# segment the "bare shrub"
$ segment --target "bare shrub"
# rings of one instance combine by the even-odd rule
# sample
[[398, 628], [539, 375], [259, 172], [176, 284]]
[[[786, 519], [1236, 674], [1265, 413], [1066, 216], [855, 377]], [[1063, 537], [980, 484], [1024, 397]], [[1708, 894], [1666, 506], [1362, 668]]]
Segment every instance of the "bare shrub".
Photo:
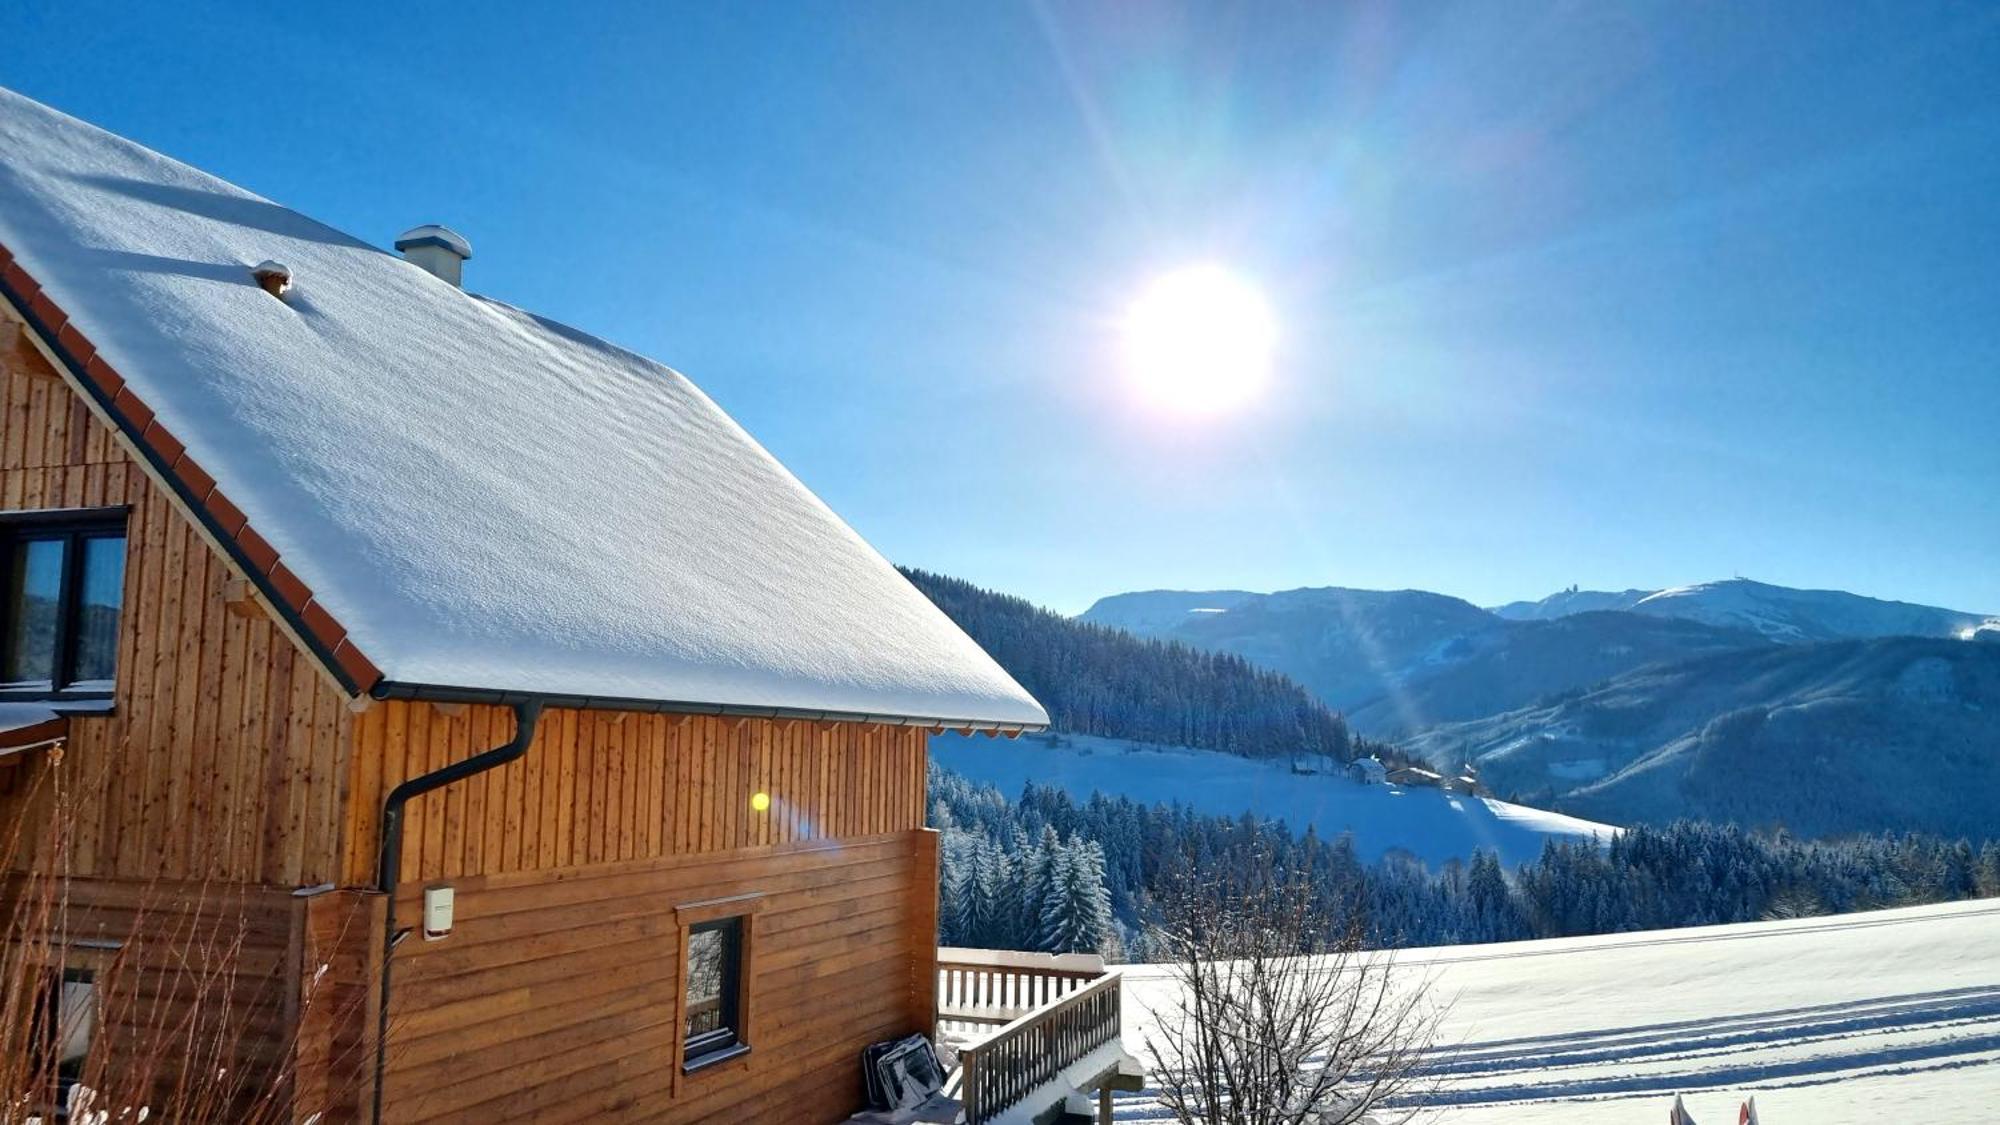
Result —
[[1149, 937], [1177, 987], [1170, 1002], [1151, 1011], [1156, 1026], [1143, 1039], [1157, 1066], [1161, 1103], [1182, 1125], [1339, 1125], [1409, 1121], [1431, 1085], [1421, 1066], [1435, 1041], [1443, 1010], [1428, 999], [1428, 982], [1396, 967], [1392, 955], [1364, 950], [1358, 918], [1327, 900], [1306, 873], [1279, 869], [1258, 853], [1248, 861], [1186, 868], [1161, 899], [1162, 925]]
[[[121, 884], [107, 908], [101, 884], [73, 877], [73, 838], [88, 809], [82, 794], [103, 788], [77, 784], [58, 749], [14, 779], [13, 807], [23, 810], [0, 841], [0, 1104], [0, 1125], [61, 1121], [99, 1125], [145, 1121], [211, 1125], [274, 1125], [326, 1116], [295, 1105], [297, 1031], [317, 1004], [333, 1003], [317, 972], [301, 980], [273, 959], [270, 916], [251, 911], [248, 889], [204, 881]], [[324, 1091], [327, 1106], [355, 1104], [352, 1090]], [[333, 1073], [360, 1073], [353, 1060], [337, 1060]]]

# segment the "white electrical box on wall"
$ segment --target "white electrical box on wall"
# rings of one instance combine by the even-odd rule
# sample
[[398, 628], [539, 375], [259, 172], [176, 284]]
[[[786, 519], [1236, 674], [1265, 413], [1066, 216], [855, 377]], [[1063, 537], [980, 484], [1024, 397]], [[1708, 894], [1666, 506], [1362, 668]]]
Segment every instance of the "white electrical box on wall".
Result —
[[431, 941], [440, 940], [448, 936], [453, 926], [454, 892], [451, 886], [426, 887], [423, 897], [423, 935], [425, 940]]

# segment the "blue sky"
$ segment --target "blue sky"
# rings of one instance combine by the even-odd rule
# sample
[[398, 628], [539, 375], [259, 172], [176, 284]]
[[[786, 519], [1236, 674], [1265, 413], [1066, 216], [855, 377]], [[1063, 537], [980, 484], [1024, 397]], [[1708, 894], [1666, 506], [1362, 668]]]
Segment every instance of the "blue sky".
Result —
[[[891, 559], [963, 576], [1073, 612], [1103, 594], [1138, 588], [1422, 587], [1486, 603], [1582, 587], [1660, 586], [1738, 574], [2000, 613], [2000, 10], [1969, 4], [1078, 4], [484, 5], [447, 17], [440, 6], [29, 3], [0, 11], [0, 82], [384, 245], [408, 225], [443, 221], [473, 240], [467, 285], [655, 355], [690, 375]], [[1196, 421], [1135, 399], [1118, 369], [1118, 317], [1148, 279], [1188, 262], [1221, 262], [1264, 288], [1280, 322], [1276, 378], [1247, 410]]]

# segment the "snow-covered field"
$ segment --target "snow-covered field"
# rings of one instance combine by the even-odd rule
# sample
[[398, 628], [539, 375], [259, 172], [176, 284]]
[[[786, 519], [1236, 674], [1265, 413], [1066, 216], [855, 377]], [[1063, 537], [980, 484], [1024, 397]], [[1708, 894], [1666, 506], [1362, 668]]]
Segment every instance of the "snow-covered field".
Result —
[[[1877, 1125], [1888, 1122], [1959, 1125], [2000, 1121], [2000, 901], [1987, 900], [1823, 918], [1497, 945], [1403, 951], [1400, 963], [1433, 976], [1435, 996], [1449, 1001], [1438, 1125], [1659, 1125], [1678, 1092], [1701, 1125], [1733, 1125], [1739, 1101], [1755, 1094], [1763, 1125]], [[1126, 1046], [1141, 1057], [1147, 1012], [1172, 987], [1157, 967], [1126, 968]], [[1120, 1122], [1166, 1120], [1149, 1094], [1123, 1095], [1115, 1115]]]
[[1356, 784], [1343, 776], [1296, 775], [1285, 762], [1256, 761], [1210, 751], [1161, 747], [1122, 740], [1063, 734], [1057, 747], [1047, 735], [1010, 741], [946, 734], [931, 737], [931, 759], [968, 778], [993, 785], [1012, 799], [1028, 781], [1062, 788], [1081, 802], [1096, 790], [1150, 804], [1177, 802], [1202, 812], [1233, 817], [1250, 810], [1262, 818], [1282, 820], [1296, 833], [1311, 825], [1327, 840], [1347, 832], [1364, 862], [1402, 849], [1433, 865], [1451, 858], [1467, 859], [1475, 849], [1495, 850], [1508, 867], [1535, 858], [1547, 837], [1602, 835], [1615, 831], [1610, 826], [1503, 802], [1428, 789]]

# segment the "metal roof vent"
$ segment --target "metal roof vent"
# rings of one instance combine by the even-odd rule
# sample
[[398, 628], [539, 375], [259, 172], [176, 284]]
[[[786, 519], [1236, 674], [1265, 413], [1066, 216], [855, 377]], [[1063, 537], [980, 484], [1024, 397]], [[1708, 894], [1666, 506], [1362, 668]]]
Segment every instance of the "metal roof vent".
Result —
[[395, 241], [394, 246], [409, 261], [455, 286], [462, 286], [462, 264], [472, 256], [470, 244], [464, 237], [442, 225], [426, 224], [408, 230]]
[[282, 299], [291, 286], [291, 272], [287, 266], [274, 260], [264, 260], [251, 269], [252, 276], [263, 289], [273, 296]]

